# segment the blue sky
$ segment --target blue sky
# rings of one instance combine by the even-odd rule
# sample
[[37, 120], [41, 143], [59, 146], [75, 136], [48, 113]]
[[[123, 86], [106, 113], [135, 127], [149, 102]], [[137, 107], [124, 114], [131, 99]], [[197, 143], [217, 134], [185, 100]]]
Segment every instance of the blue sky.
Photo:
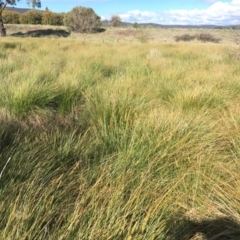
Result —
[[[67, 12], [76, 6], [91, 7], [103, 19], [110, 19], [112, 15], [119, 15], [123, 21], [143, 23], [148, 22], [163, 24], [196, 24], [194, 25], [207, 24], [225, 25], [236, 24], [240, 24], [240, 0], [220, 0], [222, 1], [214, 0], [166, 0], [168, 1], [160, 0], [42, 0], [42, 7], [43, 11], [47, 7], [54, 12]], [[19, 7], [25, 8], [29, 6], [22, 0], [16, 5]]]

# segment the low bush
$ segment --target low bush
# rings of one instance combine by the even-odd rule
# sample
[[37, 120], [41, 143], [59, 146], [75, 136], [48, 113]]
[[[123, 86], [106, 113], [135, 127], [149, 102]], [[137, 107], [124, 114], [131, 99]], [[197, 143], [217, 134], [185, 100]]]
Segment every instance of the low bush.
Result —
[[175, 36], [175, 40], [176, 42], [183, 41], [187, 42], [188, 41], [193, 41], [195, 39], [199, 40], [197, 41], [207, 42], [211, 42], [218, 43], [222, 40], [219, 38], [215, 38], [212, 34], [206, 33], [202, 33], [198, 35], [192, 35], [186, 34], [178, 36]]
[[37, 10], [32, 10], [25, 12], [26, 13], [20, 15], [20, 23], [23, 24], [41, 24], [43, 15], [43, 13]]
[[6, 43], [2, 43], [0, 46], [4, 49], [15, 49], [17, 47], [18, 43], [14, 42], [4, 42]]
[[65, 26], [69, 27], [73, 32], [84, 33], [91, 33], [98, 32], [101, 26], [101, 20], [100, 16], [97, 15], [92, 8], [80, 7], [76, 7], [71, 10], [71, 11], [64, 15], [64, 22]]
[[191, 41], [195, 39], [195, 36], [194, 36], [187, 34], [183, 34], [185, 35], [175, 36], [175, 41], [179, 42], [180, 41]]
[[19, 17], [20, 19], [20, 13], [12, 11], [10, 11], [6, 10], [5, 12], [4, 10], [2, 15], [4, 16], [2, 16], [5, 24], [19, 24], [20, 22]]
[[149, 42], [150, 38], [151, 40], [151, 35], [148, 31], [144, 31], [141, 30], [137, 31], [136, 38], [138, 40], [142, 43], [146, 43]]
[[43, 13], [42, 22], [43, 25], [49, 25], [62, 26], [64, 25], [63, 20], [64, 18], [64, 14], [62, 13], [56, 13], [52, 12], [48, 11], [50, 12], [45, 12]]
[[215, 38], [212, 34], [206, 33], [201, 33], [203, 34], [196, 35], [197, 40], [204, 42], [210, 42], [219, 43], [221, 39], [217, 38]]

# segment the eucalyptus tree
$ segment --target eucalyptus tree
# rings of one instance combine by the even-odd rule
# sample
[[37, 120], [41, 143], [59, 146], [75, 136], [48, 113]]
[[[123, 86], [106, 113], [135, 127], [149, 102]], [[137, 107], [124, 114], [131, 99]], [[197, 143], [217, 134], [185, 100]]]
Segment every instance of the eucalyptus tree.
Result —
[[117, 27], [121, 26], [121, 20], [120, 16], [116, 15], [113, 15], [111, 18], [111, 24], [113, 27]]
[[[16, 5], [19, 0], [0, 0], [0, 32], [1, 36], [6, 36], [6, 28], [4, 26], [2, 17], [2, 13], [7, 6], [8, 5]], [[26, 0], [26, 2], [27, 4], [32, 6], [33, 8], [38, 7], [38, 8], [41, 7], [41, 0]]]
[[101, 20], [100, 16], [97, 15], [92, 8], [80, 7], [74, 7], [71, 11], [66, 14], [65, 13], [64, 22], [65, 26], [69, 27], [73, 32], [84, 33], [93, 33], [99, 31], [101, 24]]

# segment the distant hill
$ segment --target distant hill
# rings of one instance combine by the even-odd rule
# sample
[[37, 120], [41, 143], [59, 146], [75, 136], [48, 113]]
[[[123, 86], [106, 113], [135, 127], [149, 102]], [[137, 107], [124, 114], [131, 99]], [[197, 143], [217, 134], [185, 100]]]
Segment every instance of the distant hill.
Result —
[[[139, 23], [138, 26], [143, 27], [147, 27], [164, 28], [184, 28], [188, 29], [188, 28], [205, 29], [225, 29], [232, 28], [237, 29], [240, 27], [238, 26], [231, 25], [229, 26], [208, 25], [177, 25], [179, 24], [170, 25], [151, 23]], [[124, 22], [123, 25], [125, 26], [132, 25], [132, 23], [128, 23]]]
[[[28, 11], [33, 10], [32, 8], [20, 8], [10, 7], [6, 7], [6, 10], [11, 11], [19, 12], [20, 13], [24, 13]], [[35, 10], [39, 11], [43, 11], [41, 10], [35, 9]]]
[[140, 24], [137, 25], [142, 26], [144, 26], [142, 27], [147, 26], [155, 27], [166, 28], [192, 28], [201, 29], [199, 28], [204, 29], [228, 29], [230, 28], [239, 29], [239, 26], [235, 25], [224, 26], [212, 25], [176, 25], [178, 24], [174, 25], [166, 25], [151, 23], [144, 23]]
[[216, 25], [177, 25], [179, 24], [173, 25], [166, 25], [151, 23], [141, 23], [143, 24], [139, 24], [139, 26], [147, 27], [148, 26], [154, 27], [167, 28], [202, 28], [213, 29], [217, 27]]
[[[179, 24], [171, 25], [167, 25], [152, 23], [138, 23], [138, 26], [141, 27], [146, 27], [163, 28], [184, 28], [189, 29], [187, 28], [205, 29], [230, 29], [228, 28], [236, 29], [240, 29], [240, 26], [234, 25], [225, 26], [211, 25], [177, 25]], [[106, 20], [105, 20], [101, 22], [104, 23], [102, 24], [106, 26], [110, 25], [110, 21]], [[122, 22], [122, 26], [132, 26], [132, 23], [124, 22]]]

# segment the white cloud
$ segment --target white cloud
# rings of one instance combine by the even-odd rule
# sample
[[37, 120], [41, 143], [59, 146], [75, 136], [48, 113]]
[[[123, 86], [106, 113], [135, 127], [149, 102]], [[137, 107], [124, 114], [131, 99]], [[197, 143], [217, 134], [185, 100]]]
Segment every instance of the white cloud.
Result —
[[224, 2], [212, 0], [205, 0], [203, 1], [213, 2], [207, 9], [203, 10], [196, 9], [190, 10], [172, 10], [159, 13], [143, 11], [135, 10], [126, 12], [126, 13], [119, 14], [122, 20], [128, 22], [140, 22], [138, 23], [149, 22], [163, 24], [190, 24], [197, 25], [208, 24], [223, 25], [240, 24], [240, 0], [233, 0], [230, 2]]
[[125, 13], [118, 15], [121, 17], [122, 21], [133, 22], [155, 22], [159, 20], [159, 15], [157, 13], [145, 11], [133, 10], [134, 11], [129, 11]]

